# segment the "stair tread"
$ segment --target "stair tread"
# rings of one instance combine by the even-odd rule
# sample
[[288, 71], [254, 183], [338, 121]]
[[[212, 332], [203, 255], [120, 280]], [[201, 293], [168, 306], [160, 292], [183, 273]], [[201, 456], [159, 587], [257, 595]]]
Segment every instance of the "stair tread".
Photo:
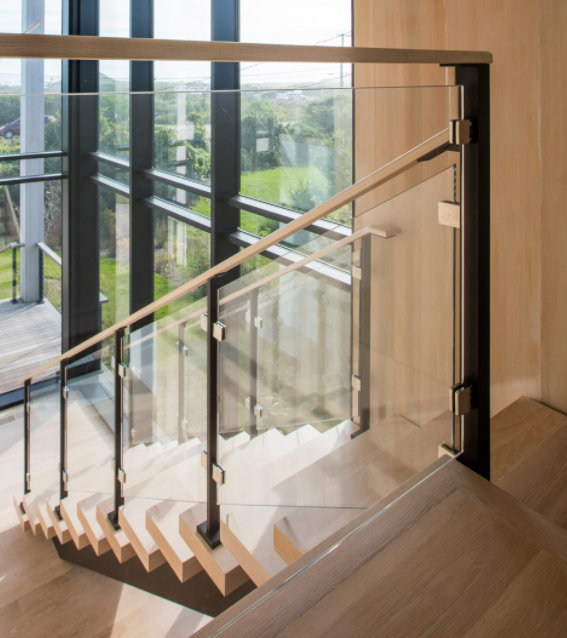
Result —
[[34, 494], [33, 505], [35, 507], [42, 530], [46, 539], [49, 540], [56, 536], [56, 531], [48, 511], [47, 502], [49, 498], [52, 494], [50, 493], [40, 492]]
[[68, 497], [59, 502], [61, 515], [66, 524], [70, 535], [76, 547], [80, 550], [90, 545], [90, 541], [77, 513], [77, 504], [84, 499], [86, 495], [82, 493], [71, 492]]
[[525, 459], [544, 441], [558, 430], [567, 424], [567, 416], [562, 414], [526, 397], [522, 397], [491, 418], [491, 480], [496, 484], [517, 465]]
[[147, 499], [127, 499], [125, 505], [120, 508], [119, 515], [120, 524], [136, 553], [147, 571], [150, 572], [165, 563], [165, 558], [162, 553], [157, 544], [146, 528], [146, 510], [155, 505], [155, 501]]
[[229, 506], [221, 508], [221, 541], [240, 564], [254, 583], [260, 586], [285, 568], [286, 564], [274, 549], [274, 524], [284, 515], [284, 508], [244, 506], [240, 507]]
[[443, 420], [420, 427], [413, 425], [402, 417], [395, 415], [360, 435], [347, 445], [343, 445], [294, 475], [278, 484], [270, 491], [280, 504], [291, 505], [331, 507], [367, 507], [384, 497], [409, 478], [436, 461], [438, 457], [438, 445], [446, 434], [446, 425]]
[[38, 513], [35, 507], [34, 502], [34, 493], [32, 492], [24, 496], [22, 501], [23, 507], [28, 519], [31, 531], [35, 535], [42, 531]]
[[226, 547], [221, 544], [212, 550], [197, 531], [197, 526], [206, 520], [206, 506], [203, 502], [191, 507], [179, 515], [179, 531], [181, 536], [188, 545], [200, 563], [222, 594], [226, 596], [248, 581], [248, 577], [242, 568]]
[[115, 530], [107, 515], [114, 510], [114, 496], [100, 501], [96, 507], [96, 519], [117, 559], [121, 564], [137, 555], [128, 536], [123, 529]]
[[517, 465], [498, 481], [497, 485], [523, 503], [538, 512], [557, 525], [567, 530], [567, 425], [564, 425], [542, 443], [526, 458]]
[[324, 433], [320, 433], [311, 426], [305, 426], [307, 429], [303, 437], [300, 430], [286, 436], [291, 438], [286, 447], [280, 446], [270, 454], [267, 462], [262, 461], [256, 464], [249, 462], [240, 467], [236, 465], [233, 473], [227, 468], [226, 483], [220, 487], [220, 502], [224, 504], [278, 504], [278, 502], [263, 501], [263, 498], [270, 488], [317, 462], [318, 460], [347, 443], [351, 442], [351, 434], [358, 428], [352, 421], [345, 421]]
[[[97, 556], [99, 556], [111, 550], [110, 545], [103, 530], [97, 520], [97, 507], [100, 502], [108, 499], [108, 494], [91, 494], [85, 493], [85, 498], [77, 501], [77, 515]], [[79, 499], [79, 493], [75, 494]]]
[[342, 528], [361, 513], [361, 509], [319, 508], [298, 508], [286, 511], [283, 517], [274, 523], [274, 549], [287, 564], [291, 564], [296, 560]]
[[194, 554], [179, 533], [179, 515], [188, 509], [190, 505], [184, 502], [170, 501], [161, 501], [146, 510], [146, 527], [168, 562], [182, 583], [203, 570]]
[[26, 532], [31, 530], [31, 528], [27, 513], [23, 511], [21, 506], [20, 506], [23, 502], [23, 496], [21, 499], [14, 495], [13, 500], [13, 504], [17, 514], [18, 518], [22, 531]]
[[58, 495], [52, 495], [47, 500], [46, 506], [48, 514], [51, 520], [57, 537], [62, 545], [73, 540], [68, 526], [62, 515], [61, 508], [58, 509], [61, 514], [61, 518], [58, 516], [56, 507], [60, 506], [60, 500]]

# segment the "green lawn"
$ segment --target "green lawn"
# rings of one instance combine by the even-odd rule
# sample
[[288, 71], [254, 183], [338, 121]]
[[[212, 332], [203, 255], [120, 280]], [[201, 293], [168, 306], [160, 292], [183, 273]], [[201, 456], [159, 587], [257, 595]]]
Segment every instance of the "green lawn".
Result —
[[291, 205], [290, 198], [290, 192], [298, 182], [307, 179], [311, 171], [317, 169], [312, 169], [308, 167], [279, 167], [260, 171], [243, 173], [241, 179], [241, 194], [267, 202], [288, 207]]
[[[45, 286], [45, 296], [60, 313], [61, 307], [61, 268], [50, 259], [46, 257], [44, 264]], [[0, 299], [12, 298], [12, 251], [9, 250], [0, 255]], [[20, 280], [20, 250], [17, 253], [17, 263], [18, 273], [17, 277], [18, 283], [17, 294], [20, 294], [19, 282]]]

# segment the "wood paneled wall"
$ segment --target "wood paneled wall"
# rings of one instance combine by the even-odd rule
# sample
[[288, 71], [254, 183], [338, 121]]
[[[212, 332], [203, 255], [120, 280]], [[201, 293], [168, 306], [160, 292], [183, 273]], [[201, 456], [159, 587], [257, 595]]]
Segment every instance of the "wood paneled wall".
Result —
[[[492, 73], [492, 410], [495, 414], [523, 394], [567, 413], [567, 119], [564, 114], [567, 103], [567, 2], [557, 0], [354, 0], [354, 29], [356, 46], [480, 49], [494, 53]], [[439, 115], [427, 103], [416, 106], [430, 108], [430, 113], [406, 105], [389, 116], [392, 126], [388, 131], [378, 99], [357, 104], [357, 173], [359, 178], [408, 146], [411, 135], [425, 133]], [[356, 86], [424, 85], [444, 82], [446, 70], [430, 66], [360, 66], [355, 71]]]

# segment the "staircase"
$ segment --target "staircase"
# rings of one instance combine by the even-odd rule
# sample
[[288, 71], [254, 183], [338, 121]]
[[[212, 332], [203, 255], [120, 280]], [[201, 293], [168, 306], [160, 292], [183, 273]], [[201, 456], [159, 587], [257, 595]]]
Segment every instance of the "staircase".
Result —
[[[212, 550], [195, 530], [206, 514], [204, 499], [205, 471], [200, 460], [201, 440], [132, 447], [124, 456], [133, 479], [120, 514], [121, 530], [115, 531], [106, 516], [112, 508], [110, 467], [96, 463], [77, 474], [78, 483], [109, 480], [107, 492], [73, 491], [59, 503], [55, 484], [25, 496], [23, 513], [17, 497], [13, 500], [23, 529], [83, 549], [91, 544], [97, 556], [112, 552], [120, 564], [135, 559], [149, 572], [167, 563], [182, 584], [204, 571], [225, 597], [251, 580], [259, 588], [198, 631], [195, 638], [260, 635], [278, 637], [357, 636], [564, 636], [567, 619], [567, 417], [523, 397], [492, 419], [493, 484], [446, 456], [435, 460], [435, 442], [445, 435], [446, 419], [438, 418], [420, 428], [395, 415], [353, 438], [359, 428], [348, 420], [322, 433], [308, 424], [286, 436], [274, 428], [252, 438], [243, 433], [222, 442], [220, 454], [227, 462], [227, 474], [241, 466], [243, 475], [221, 489], [221, 546]], [[101, 436], [100, 423], [83, 413], [79, 438], [87, 456], [94, 440], [110, 454], [110, 438]], [[248, 486], [245, 503], [236, 503], [240, 479]], [[54, 424], [50, 419], [41, 429], [46, 444]], [[44, 464], [48, 468], [50, 451], [46, 445]], [[182, 486], [183, 475], [193, 479]], [[54, 508], [60, 504], [61, 520]]]
[[[242, 638], [253, 635], [268, 638], [314, 638], [374, 636], [398, 638], [456, 636], [492, 638], [530, 636], [565, 637], [567, 621], [567, 417], [523, 397], [492, 419], [493, 470], [497, 484], [488, 482], [455, 460], [434, 464], [350, 521], [334, 517], [282, 519], [274, 525], [274, 547], [287, 547], [287, 562], [296, 562], [195, 634], [195, 638]], [[322, 523], [336, 530], [314, 548], [306, 537]]]
[[23, 497], [13, 497], [22, 528], [49, 540], [56, 536], [61, 544], [74, 543], [78, 551], [90, 545], [98, 557], [112, 550], [119, 563], [138, 559], [149, 573], [167, 563], [182, 583], [204, 570], [225, 597], [250, 580], [258, 586], [267, 582], [293, 562], [426, 467], [436, 463], [437, 447], [447, 433], [447, 418], [438, 418], [421, 428], [396, 414], [362, 433], [352, 421], [343, 422], [322, 432], [309, 424], [287, 434], [272, 428], [252, 438], [244, 432], [225, 440], [220, 438], [220, 461], [228, 477], [220, 492], [222, 545], [212, 550], [197, 532], [196, 528], [206, 517], [206, 472], [200, 455], [205, 443], [196, 438], [167, 444], [137, 445], [126, 451], [124, 461], [127, 474], [125, 505], [119, 511], [120, 528], [116, 531], [107, 516], [113, 507], [112, 437], [94, 411], [77, 408], [68, 412], [73, 424], [73, 462], [69, 474], [69, 497], [59, 501], [57, 467], [59, 418], [52, 418], [35, 430], [34, 437], [45, 442], [40, 474], [34, 474], [34, 484], [42, 486]]

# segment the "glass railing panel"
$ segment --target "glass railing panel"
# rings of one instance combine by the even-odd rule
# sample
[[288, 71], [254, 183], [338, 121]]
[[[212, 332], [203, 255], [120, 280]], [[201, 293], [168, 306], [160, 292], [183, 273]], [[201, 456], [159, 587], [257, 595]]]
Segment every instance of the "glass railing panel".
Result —
[[206, 334], [201, 328], [201, 316], [206, 310], [206, 297], [190, 303], [191, 297], [184, 297], [185, 304], [169, 314], [129, 333], [125, 348], [128, 370], [126, 384], [128, 397], [125, 430], [129, 448], [128, 455], [139, 454], [134, 466], [129, 471], [124, 493], [126, 498], [196, 501], [204, 497], [202, 482], [204, 472], [199, 454], [206, 438], [206, 391], [207, 385]]
[[55, 370], [50, 370], [50, 379], [34, 383], [30, 389], [30, 485], [32, 492], [41, 491], [46, 491], [52, 494], [59, 494], [59, 475], [57, 465], [51, 461], [55, 458], [59, 458], [60, 424], [59, 412], [60, 404], [60, 396], [58, 378], [55, 377]]
[[112, 495], [114, 483], [113, 462], [115, 454], [115, 401], [114, 360], [115, 338], [111, 337], [93, 351], [67, 366], [67, 468], [68, 478], [67, 487], [69, 492], [96, 493]]
[[[325, 263], [314, 261], [300, 269], [274, 263], [273, 275], [247, 285], [237, 281], [222, 288], [220, 294], [220, 321], [225, 327], [226, 338], [219, 347], [219, 463], [226, 471], [226, 484], [220, 488], [221, 504], [260, 504], [270, 486], [284, 479], [276, 468], [281, 466], [283, 474], [292, 470], [294, 451], [305, 461], [311, 452], [314, 459], [327, 446], [333, 446], [334, 430], [340, 431], [339, 437], [348, 437], [357, 429], [351, 421], [351, 376], [350, 361], [352, 342], [351, 294], [352, 251], [338, 249]], [[222, 448], [230, 437], [244, 433], [253, 441], [223, 453]], [[323, 436], [324, 444], [318, 445], [318, 436]], [[252, 273], [243, 279], [253, 280]]]

